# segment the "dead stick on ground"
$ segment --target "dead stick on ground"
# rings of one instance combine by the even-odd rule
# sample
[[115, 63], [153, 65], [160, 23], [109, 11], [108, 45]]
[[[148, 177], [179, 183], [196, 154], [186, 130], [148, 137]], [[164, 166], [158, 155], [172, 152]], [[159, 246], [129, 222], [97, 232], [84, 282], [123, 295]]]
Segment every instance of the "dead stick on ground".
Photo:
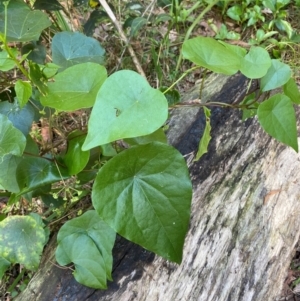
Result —
[[129, 43], [127, 38], [123, 30], [121, 25], [116, 18], [114, 14], [107, 3], [106, 0], [99, 0], [100, 3], [119, 32], [120, 36], [124, 42], [125, 42], [129, 52], [135, 65], [137, 70], [140, 74], [141, 75], [146, 78], [146, 76], [135, 53], [133, 49]]

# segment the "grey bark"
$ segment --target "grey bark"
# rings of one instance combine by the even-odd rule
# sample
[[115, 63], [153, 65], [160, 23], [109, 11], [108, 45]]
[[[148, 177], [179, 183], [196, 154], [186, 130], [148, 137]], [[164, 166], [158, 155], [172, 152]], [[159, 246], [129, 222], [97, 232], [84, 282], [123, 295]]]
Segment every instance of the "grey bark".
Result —
[[[295, 247], [300, 235], [300, 156], [291, 149], [280, 144], [263, 132], [256, 119], [241, 122], [240, 112], [227, 109], [214, 108], [212, 115], [212, 139], [208, 154], [204, 155], [199, 162], [193, 162], [199, 139], [204, 128], [204, 119], [201, 109], [193, 107], [175, 109], [170, 122], [169, 141], [185, 155], [189, 165], [194, 190], [190, 228], [185, 241], [183, 261], [180, 265], [173, 264], [119, 237], [114, 252], [113, 280], [106, 291], [96, 291], [80, 285], [72, 277], [70, 270], [63, 270], [54, 265], [53, 251], [55, 246], [55, 236], [46, 250], [40, 269], [17, 301], [96, 300], [127, 301], [131, 300], [146, 301], [274, 301], [279, 297]], [[248, 84], [242, 76], [237, 75], [232, 77], [216, 76], [211, 77], [202, 99], [231, 102], [240, 101], [248, 88]], [[188, 94], [187, 99], [194, 99], [198, 97], [198, 88]], [[258, 89], [254, 83], [249, 90]]]

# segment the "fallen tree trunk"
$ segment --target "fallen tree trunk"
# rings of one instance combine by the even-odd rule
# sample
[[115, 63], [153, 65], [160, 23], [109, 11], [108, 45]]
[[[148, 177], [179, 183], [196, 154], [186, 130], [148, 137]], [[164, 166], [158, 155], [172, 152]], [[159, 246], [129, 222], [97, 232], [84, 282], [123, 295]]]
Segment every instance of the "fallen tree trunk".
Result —
[[[121, 301], [137, 300], [142, 301], [195, 301], [245, 301], [276, 300], [280, 294], [300, 231], [300, 179], [300, 156], [290, 148], [286, 147], [272, 139], [260, 128], [256, 119], [241, 122], [240, 113], [229, 109], [214, 108], [212, 116], [212, 138], [208, 154], [204, 155], [199, 162], [192, 162], [205, 122], [200, 108], [183, 107], [175, 110], [170, 122], [169, 139], [186, 157], [189, 164], [194, 189], [190, 227], [185, 243], [183, 261], [181, 265], [171, 263], [119, 237], [114, 250], [113, 280], [106, 291], [94, 290], [80, 285], [73, 279], [71, 270], [54, 266], [55, 236], [48, 246], [39, 270], [33, 278], [26, 289], [16, 300], [28, 301], [81, 300], [98, 301], [102, 300]], [[207, 84], [203, 99], [232, 102], [241, 100], [247, 89], [248, 82], [240, 75], [228, 77], [214, 75]], [[193, 99], [198, 97], [198, 93], [191, 92], [186, 98]], [[258, 88], [253, 85], [250, 90]]]

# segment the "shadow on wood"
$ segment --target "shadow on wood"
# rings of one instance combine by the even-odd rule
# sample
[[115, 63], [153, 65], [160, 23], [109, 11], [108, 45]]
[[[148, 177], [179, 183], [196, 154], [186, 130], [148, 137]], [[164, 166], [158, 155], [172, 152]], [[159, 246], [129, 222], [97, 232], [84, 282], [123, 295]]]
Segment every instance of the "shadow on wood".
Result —
[[[204, 155], [199, 162], [192, 162], [205, 124], [201, 108], [182, 107], [175, 110], [170, 121], [169, 141], [185, 155], [189, 165], [194, 189], [190, 227], [185, 243], [183, 261], [181, 265], [171, 263], [119, 237], [114, 250], [113, 280], [106, 291], [94, 290], [78, 284], [73, 278], [70, 270], [59, 268], [54, 265], [55, 237], [48, 245], [39, 270], [33, 278], [27, 288], [16, 300], [21, 301], [87, 301], [127, 301], [131, 300], [144, 301], [261, 301], [272, 301], [279, 297], [295, 245], [299, 239], [300, 227], [300, 156], [291, 149], [278, 143], [263, 132], [255, 119], [241, 122], [240, 112], [228, 109], [214, 108], [212, 114], [212, 138], [208, 154]], [[248, 88], [248, 83], [243, 76], [238, 74], [232, 77], [212, 75], [206, 83], [207, 87], [203, 93], [203, 101], [210, 100], [225, 102], [236, 102], [242, 99]], [[186, 99], [194, 99], [199, 97], [198, 88], [186, 95]], [[250, 87], [250, 91], [257, 89], [254, 82]]]

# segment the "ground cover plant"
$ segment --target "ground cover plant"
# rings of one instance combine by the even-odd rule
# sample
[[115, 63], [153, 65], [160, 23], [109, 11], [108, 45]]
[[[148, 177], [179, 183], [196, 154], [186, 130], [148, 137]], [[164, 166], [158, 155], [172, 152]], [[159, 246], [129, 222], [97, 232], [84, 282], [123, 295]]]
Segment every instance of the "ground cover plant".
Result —
[[[182, 80], [199, 71], [204, 86], [206, 71], [231, 75], [240, 72], [250, 79], [259, 81], [260, 90], [247, 96], [241, 103], [233, 104], [210, 102], [202, 104], [201, 95], [189, 105], [202, 106], [207, 122], [203, 136], [199, 138], [199, 148], [194, 160], [206, 153], [210, 138], [210, 106], [229, 107], [243, 111], [243, 119], [257, 117], [263, 129], [274, 138], [298, 151], [296, 120], [294, 106], [300, 103], [300, 95], [293, 73], [295, 66], [279, 59], [286, 48], [293, 49], [297, 34], [285, 18], [286, 1], [244, 1], [244, 7], [230, 1], [191, 1], [190, 6], [184, 1], [154, 1], [147, 5], [137, 2], [126, 2], [121, 27], [117, 17], [117, 9], [107, 5], [106, 1], [95, 2], [35, 1], [12, 0], [0, 2], [0, 65], [1, 75], [0, 88], [0, 196], [7, 198], [1, 209], [0, 236], [0, 277], [5, 281], [13, 265], [18, 265], [22, 270], [7, 290], [11, 294], [24, 274], [37, 269], [43, 249], [52, 233], [58, 231], [56, 257], [57, 263], [63, 266], [72, 263], [76, 280], [89, 287], [104, 289], [111, 278], [113, 244], [117, 234], [171, 261], [181, 263], [184, 240], [189, 224], [192, 187], [186, 162], [180, 153], [168, 144], [165, 132], [169, 112], [174, 106], [187, 105], [180, 102], [180, 94], [176, 89]], [[217, 9], [222, 17], [227, 15], [247, 28], [261, 22], [267, 25], [260, 41], [256, 34], [246, 48], [223, 41], [219, 28], [212, 26], [218, 38], [191, 35], [197, 23], [213, 9]], [[118, 35], [112, 38], [120, 40], [120, 62], [108, 57], [109, 46], [104, 41], [97, 41], [96, 24], [103, 22], [107, 27], [110, 21], [116, 26]], [[73, 8], [86, 19], [76, 30], [67, 21]], [[153, 28], [146, 38], [142, 39], [144, 52], [139, 58], [136, 54], [139, 45], [134, 45], [145, 28]], [[263, 7], [272, 11], [272, 18], [266, 23], [261, 14]], [[175, 29], [182, 35], [179, 43], [169, 37]], [[163, 35], [157, 36], [162, 23], [166, 30]], [[155, 72], [150, 74], [145, 66], [148, 62]], [[204, 8], [197, 18], [192, 14], [200, 8]], [[269, 93], [275, 89], [282, 89], [270, 98]], [[153, 14], [153, 8], [169, 12]], [[259, 14], [253, 22], [252, 11]], [[87, 195], [91, 195], [92, 203], [88, 201]], [[57, 226], [63, 218], [65, 224]], [[276, 36], [276, 41], [267, 39]], [[124, 54], [127, 47], [129, 55]]]

